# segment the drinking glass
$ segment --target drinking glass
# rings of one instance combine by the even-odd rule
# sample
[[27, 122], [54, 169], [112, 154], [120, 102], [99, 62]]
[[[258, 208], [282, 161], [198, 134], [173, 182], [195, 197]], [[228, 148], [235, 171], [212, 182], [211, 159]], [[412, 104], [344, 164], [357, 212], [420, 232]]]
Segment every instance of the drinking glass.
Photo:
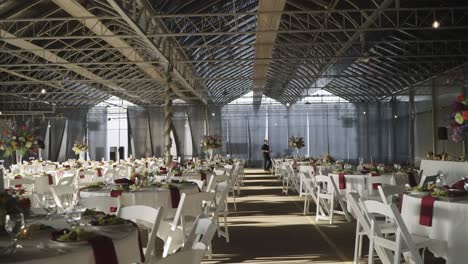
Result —
[[57, 206], [53, 196], [51, 195], [44, 195], [43, 197], [42, 204], [41, 204], [43, 208], [47, 213], [47, 217], [49, 218], [54, 214], [57, 212]]
[[15, 249], [21, 247], [21, 246], [17, 244], [17, 238], [20, 233], [24, 227], [24, 217], [22, 213], [13, 213], [11, 214], [7, 214], [5, 217], [5, 223], [4, 227], [6, 231], [9, 235], [11, 237], [12, 241], [8, 248], [10, 252], [10, 254], [12, 254], [17, 250]]

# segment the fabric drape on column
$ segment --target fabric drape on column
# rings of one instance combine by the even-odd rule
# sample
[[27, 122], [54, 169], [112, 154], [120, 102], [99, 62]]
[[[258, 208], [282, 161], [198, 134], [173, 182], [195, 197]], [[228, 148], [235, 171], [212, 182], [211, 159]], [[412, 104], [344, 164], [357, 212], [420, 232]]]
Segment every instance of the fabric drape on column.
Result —
[[153, 155], [157, 157], [161, 157], [165, 155], [165, 150], [164, 127], [164, 109], [161, 107], [152, 107], [148, 108], [149, 118], [149, 131], [151, 136], [150, 139], [152, 150]]
[[174, 114], [173, 117], [173, 130], [175, 142], [177, 149], [177, 155], [184, 161], [187, 147], [186, 144], [189, 142], [186, 142], [186, 130], [185, 126], [187, 117], [186, 116], [185, 111], [185, 107], [183, 106], [174, 106], [173, 109]]
[[107, 107], [102, 107], [97, 106], [90, 109], [88, 113], [88, 137], [89, 155], [91, 160], [100, 160], [106, 157], [107, 130]]
[[52, 118], [54, 119], [50, 119], [49, 136], [49, 142], [47, 146], [46, 144], [46, 149], [48, 149], [48, 159], [52, 161], [58, 161], [61, 146], [64, 141], [64, 137], [65, 127], [67, 120], [64, 118]]
[[187, 112], [189, 124], [192, 136], [193, 148], [193, 157], [201, 157], [202, 152], [199, 144], [202, 137], [205, 133], [205, 118], [206, 114], [204, 105], [190, 105], [186, 107]]
[[152, 155], [152, 151], [150, 139], [148, 115], [148, 111], [141, 107], [136, 106], [132, 106], [127, 108], [127, 112], [129, 123], [130, 131], [129, 136], [133, 139], [133, 143], [132, 148], [135, 152], [133, 154], [136, 158], [140, 158], [150, 156]]
[[257, 162], [263, 160], [263, 157], [261, 149], [262, 145], [264, 144], [266, 127], [266, 112], [263, 106], [262, 106], [260, 111], [256, 112], [252, 111], [251, 115], [248, 117], [249, 125], [250, 150], [251, 151], [250, 156], [250, 164], [260, 166]]
[[62, 111], [64, 115], [68, 120], [67, 127], [66, 149], [65, 152], [65, 159], [76, 158], [78, 157], [72, 149], [75, 143], [82, 143], [85, 138], [87, 125], [87, 114], [90, 108], [75, 108], [71, 109], [67, 109]]

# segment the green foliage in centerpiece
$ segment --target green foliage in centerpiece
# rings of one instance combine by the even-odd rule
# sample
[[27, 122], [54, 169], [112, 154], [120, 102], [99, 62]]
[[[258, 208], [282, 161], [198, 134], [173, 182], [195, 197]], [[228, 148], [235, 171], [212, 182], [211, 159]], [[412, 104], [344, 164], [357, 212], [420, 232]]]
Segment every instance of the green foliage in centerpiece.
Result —
[[22, 156], [29, 152], [34, 154], [38, 152], [39, 148], [38, 141], [38, 136], [37, 129], [30, 125], [31, 121], [27, 120], [26, 122], [22, 123], [15, 121], [8, 121], [7, 124], [8, 127], [3, 133], [0, 137], [0, 150], [4, 151], [4, 156], [9, 157], [16, 151], [18, 155]]
[[295, 148], [300, 149], [304, 147], [305, 145], [304, 139], [303, 137], [299, 137], [291, 136], [289, 139], [289, 145], [291, 148]]

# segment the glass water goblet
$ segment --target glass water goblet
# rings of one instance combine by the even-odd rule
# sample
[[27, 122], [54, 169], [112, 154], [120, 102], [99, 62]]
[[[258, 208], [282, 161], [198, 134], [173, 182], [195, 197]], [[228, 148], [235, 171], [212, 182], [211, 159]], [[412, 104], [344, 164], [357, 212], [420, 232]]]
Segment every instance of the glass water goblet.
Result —
[[56, 213], [57, 211], [57, 206], [54, 197], [51, 195], [45, 195], [43, 196], [42, 205], [43, 209], [45, 210], [47, 214], [47, 218], [50, 219], [52, 215]]
[[8, 233], [12, 240], [9, 246], [8, 247], [9, 254], [11, 254], [15, 253], [17, 248], [21, 248], [21, 246], [17, 244], [18, 238], [18, 236], [24, 227], [24, 217], [22, 213], [14, 213], [10, 214], [5, 215], [5, 223], [4, 227], [7, 233]]

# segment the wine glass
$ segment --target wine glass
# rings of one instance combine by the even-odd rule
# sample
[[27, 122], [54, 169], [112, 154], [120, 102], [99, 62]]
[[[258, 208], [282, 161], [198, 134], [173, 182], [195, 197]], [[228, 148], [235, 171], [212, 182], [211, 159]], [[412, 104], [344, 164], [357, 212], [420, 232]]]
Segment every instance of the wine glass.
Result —
[[54, 214], [57, 212], [57, 206], [53, 196], [51, 195], [44, 195], [42, 200], [42, 204], [41, 204], [43, 208], [46, 212], [47, 213], [47, 217], [49, 218]]
[[17, 238], [20, 233], [24, 227], [24, 217], [22, 213], [10, 213], [12, 214], [7, 214], [5, 217], [5, 223], [4, 227], [6, 231], [9, 235], [11, 237], [12, 241], [8, 248], [10, 250], [10, 254], [13, 254], [16, 250], [16, 248], [20, 248], [21, 246], [17, 244]]

